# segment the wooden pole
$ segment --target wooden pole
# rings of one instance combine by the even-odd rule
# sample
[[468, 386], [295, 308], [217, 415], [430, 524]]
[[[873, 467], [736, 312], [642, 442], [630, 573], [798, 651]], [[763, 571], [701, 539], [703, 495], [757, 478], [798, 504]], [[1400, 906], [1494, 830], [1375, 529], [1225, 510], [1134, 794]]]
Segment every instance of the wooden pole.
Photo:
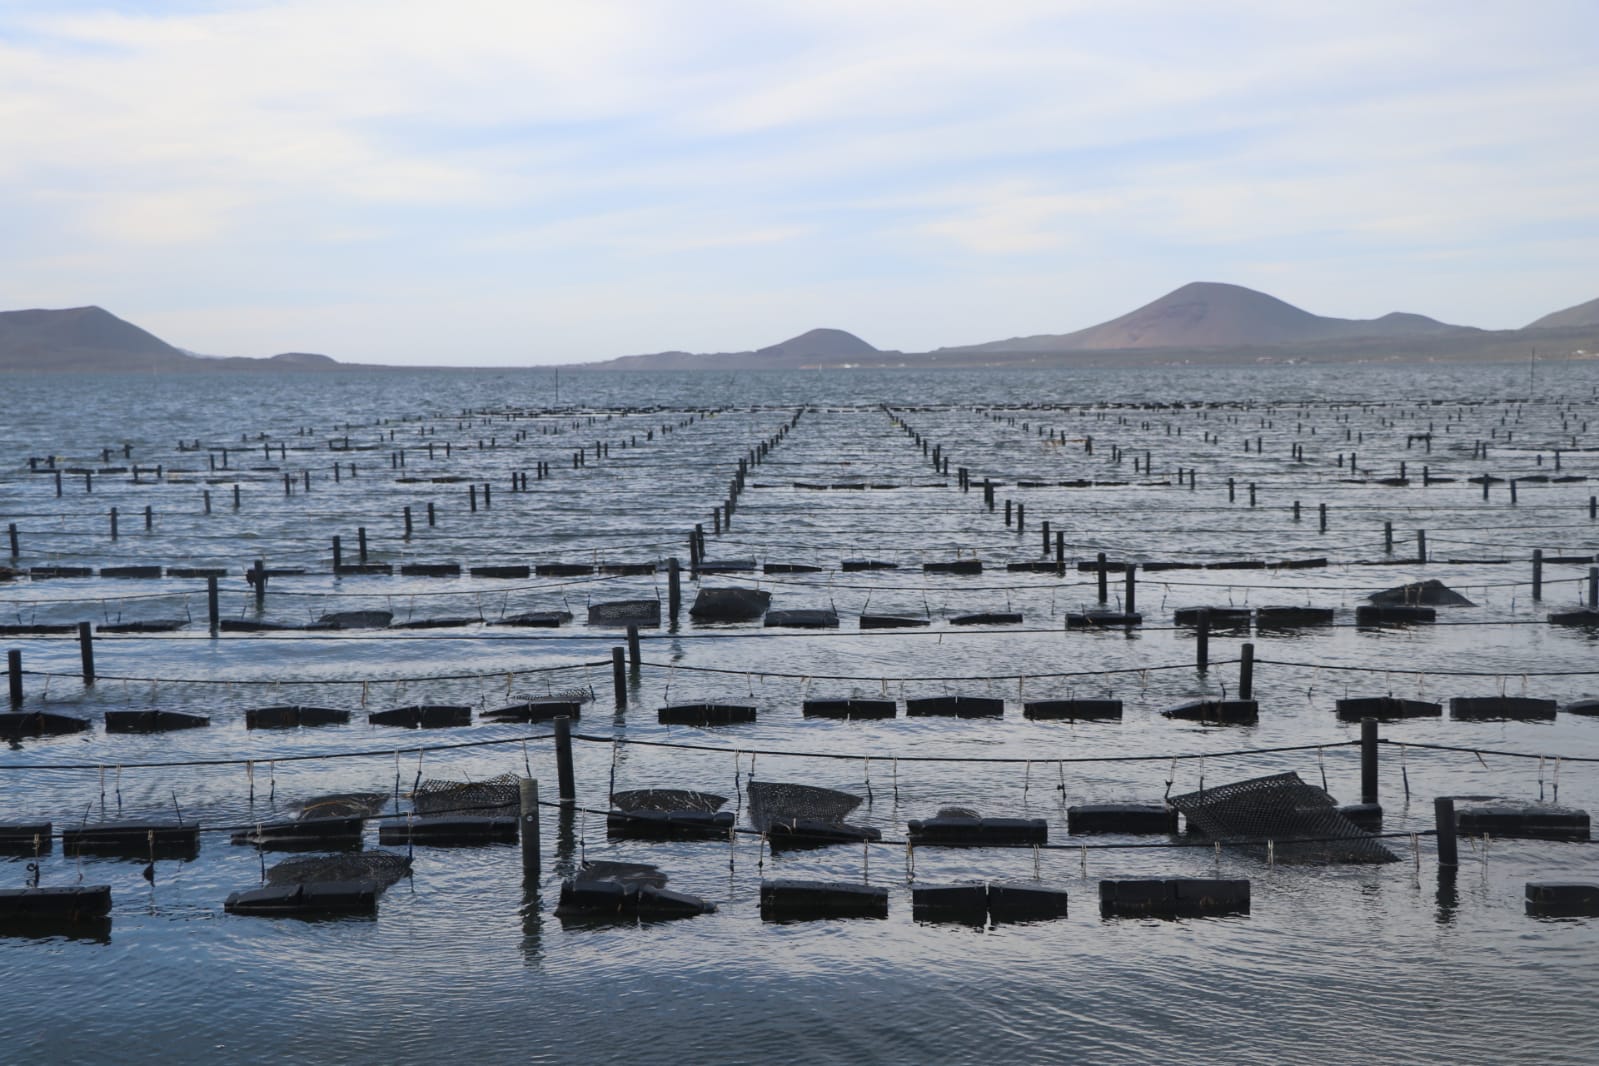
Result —
[[1378, 765], [1378, 724], [1376, 718], [1366, 717], [1361, 720], [1361, 785], [1362, 803], [1373, 804], [1379, 802]]
[[625, 652], [622, 647], [613, 647], [612, 651], [613, 683], [615, 703], [618, 710], [626, 709], [627, 702]]
[[367, 530], [362, 526], [358, 528], [358, 550], [359, 562], [364, 565], [368, 562]]
[[1097, 586], [1098, 602], [1103, 604], [1108, 602], [1108, 582], [1106, 553], [1098, 552], [1096, 558]]
[[1124, 611], [1128, 614], [1136, 613], [1136, 564], [1130, 561], [1126, 563], [1124, 577]]
[[1534, 549], [1532, 555], [1532, 586], [1531, 595], [1534, 602], [1540, 601], [1542, 597], [1543, 569], [1543, 554], [1542, 549]]
[[668, 592], [669, 624], [674, 628], [676, 627], [681, 604], [681, 587], [680, 564], [678, 558], [674, 556], [667, 559], [668, 577]]
[[96, 679], [94, 662], [93, 639], [91, 623], [83, 620], [77, 624], [83, 682], [86, 687], [94, 685]]
[[16, 523], [8, 523], [8, 534], [10, 558], [14, 561], [18, 559], [20, 554], [19, 547], [19, 535]]
[[523, 778], [518, 781], [520, 807], [519, 830], [524, 877], [537, 881], [541, 872], [540, 849], [540, 828], [538, 792], [538, 783], [536, 779]]
[[558, 779], [558, 800], [563, 805], [569, 806], [575, 804], [575, 788], [572, 758], [571, 723], [569, 716], [561, 715], [553, 720]]
[[1435, 825], [1438, 847], [1438, 860], [1440, 867], [1458, 867], [1457, 829], [1453, 797], [1438, 797], [1434, 799], [1435, 809]]
[[630, 668], [635, 676], [641, 671], [641, 655], [639, 631], [637, 625], [627, 625], [626, 630], [628, 657]]
[[331, 542], [332, 550], [332, 560], [335, 573], [343, 566], [341, 537], [338, 535], [334, 535]]
[[1242, 700], [1249, 700], [1253, 698], [1252, 692], [1255, 645], [1250, 642], [1244, 642], [1241, 647], [1238, 698]]
[[10, 649], [7, 653], [8, 684], [10, 701], [14, 707], [20, 706], [24, 700], [21, 659], [21, 649]]
[[1204, 674], [1208, 672], [1208, 650], [1211, 620], [1209, 608], [1200, 608], [1199, 614], [1196, 644], [1196, 667], [1199, 673]]
[[220, 625], [219, 608], [219, 595], [218, 580], [216, 576], [212, 575], [207, 577], [207, 597], [208, 619], [210, 632], [213, 637], [218, 635]]

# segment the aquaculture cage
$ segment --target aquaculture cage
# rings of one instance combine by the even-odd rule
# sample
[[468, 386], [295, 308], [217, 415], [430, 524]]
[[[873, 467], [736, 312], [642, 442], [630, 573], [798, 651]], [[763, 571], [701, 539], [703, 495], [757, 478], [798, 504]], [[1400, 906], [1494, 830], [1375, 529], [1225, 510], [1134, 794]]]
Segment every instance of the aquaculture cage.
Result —
[[1167, 802], [1185, 815], [1190, 827], [1219, 842], [1247, 846], [1265, 853], [1269, 841], [1276, 860], [1298, 863], [1383, 863], [1397, 861], [1394, 854], [1340, 811], [1335, 800], [1323, 789], [1304, 783], [1295, 772], [1288, 772], [1226, 784], [1170, 798]]

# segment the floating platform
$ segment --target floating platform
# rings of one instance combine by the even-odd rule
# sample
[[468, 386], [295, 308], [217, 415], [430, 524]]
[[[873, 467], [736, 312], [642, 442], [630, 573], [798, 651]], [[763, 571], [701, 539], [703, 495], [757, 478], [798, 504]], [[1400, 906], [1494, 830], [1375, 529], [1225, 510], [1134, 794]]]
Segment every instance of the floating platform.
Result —
[[1496, 838], [1587, 842], [1590, 838], [1590, 819], [1587, 810], [1530, 804], [1508, 804], [1458, 808], [1456, 812], [1456, 824], [1459, 835], [1470, 836], [1486, 835]]
[[449, 728], [471, 725], [472, 707], [464, 705], [413, 705], [371, 713], [368, 717], [370, 724], [377, 725], [397, 726], [407, 728]]
[[1560, 707], [1560, 712], [1585, 716], [1599, 716], [1599, 698], [1586, 698], [1568, 702]]
[[1068, 613], [1065, 617], [1066, 628], [1124, 628], [1142, 625], [1142, 614], [1138, 612], [1127, 612], [1107, 610], [1091, 610], [1086, 612]]
[[531, 568], [526, 565], [484, 565], [471, 567], [468, 572], [472, 577], [483, 578], [514, 579], [525, 579], [531, 576]]
[[1519, 721], [1554, 720], [1557, 716], [1558, 705], [1555, 700], [1524, 697], [1493, 696], [1489, 697], [1454, 697], [1450, 699], [1450, 717], [1456, 720], [1469, 721], [1500, 721], [1515, 720]]
[[873, 827], [816, 819], [775, 820], [767, 829], [767, 840], [772, 851], [803, 850], [842, 844], [850, 844], [879, 841], [882, 833]]
[[1357, 625], [1368, 626], [1418, 624], [1432, 623], [1436, 621], [1436, 609], [1428, 606], [1400, 605], [1361, 605], [1356, 608], [1355, 616]]
[[61, 832], [63, 852], [68, 855], [84, 854], [147, 860], [153, 858], [193, 858], [199, 851], [199, 827], [194, 824], [116, 822], [64, 827]]
[[864, 918], [885, 919], [888, 914], [888, 888], [847, 882], [843, 883], [795, 880], [771, 880], [762, 882], [760, 890], [761, 920], [774, 922], [844, 918]]
[[638, 600], [613, 601], [591, 604], [587, 610], [587, 623], [592, 626], [619, 626], [660, 627], [660, 600], [654, 599]]
[[1210, 628], [1243, 628], [1250, 624], [1252, 613], [1250, 608], [1226, 607], [1196, 607], [1180, 609], [1174, 612], [1174, 624], [1185, 626], [1198, 626], [1208, 613]]
[[318, 620], [319, 624], [337, 629], [352, 629], [385, 628], [393, 621], [393, 612], [378, 610], [357, 610], [353, 611], [333, 612], [322, 615]]
[[863, 630], [872, 629], [925, 627], [930, 624], [930, 619], [907, 616], [861, 614], [859, 618], [859, 628]]
[[957, 696], [939, 696], [906, 699], [906, 714], [911, 717], [935, 716], [969, 718], [985, 718], [1004, 717], [1004, 700], [996, 698]]
[[233, 833], [230, 839], [232, 844], [253, 846], [262, 850], [293, 851], [356, 850], [363, 844], [364, 819], [359, 816], [301, 818], [293, 821], [264, 823]]
[[231, 894], [225, 900], [224, 909], [227, 913], [246, 916], [316, 917], [342, 915], [376, 915], [378, 898], [384, 887], [380, 882], [369, 880], [350, 880], [272, 885]]
[[922, 565], [923, 571], [927, 573], [940, 573], [962, 575], [976, 575], [982, 573], [983, 567], [981, 560], [968, 559], [950, 561], [928, 562]]
[[102, 578], [121, 579], [159, 579], [163, 573], [162, 567], [158, 565], [103, 566], [98, 573]]
[[699, 622], [743, 622], [757, 620], [765, 614], [770, 604], [771, 594], [765, 590], [735, 587], [707, 588], [701, 587], [689, 612], [690, 616]]
[[1024, 718], [1035, 720], [1094, 721], [1107, 720], [1120, 720], [1123, 716], [1123, 701], [1116, 699], [1060, 699], [1026, 701], [1023, 705]]
[[588, 564], [564, 563], [545, 563], [534, 566], [534, 573], [539, 576], [556, 576], [563, 577], [592, 575], [595, 571], [595, 566]]
[[108, 916], [113, 902], [109, 885], [79, 885], [0, 889], [0, 919], [10, 931], [27, 933], [32, 925], [37, 924], [41, 933], [55, 932], [57, 924], [94, 923]]
[[871, 559], [843, 559], [841, 563], [841, 571], [846, 572], [856, 572], [899, 569], [897, 563]]
[[1161, 712], [1164, 717], [1177, 720], [1194, 721], [1212, 724], [1252, 724], [1258, 721], [1258, 703], [1254, 700], [1220, 699], [1202, 699], [1181, 704]]
[[889, 719], [897, 717], [897, 704], [895, 700], [849, 698], [845, 699], [830, 699], [806, 700], [803, 704], [803, 716], [842, 719]]
[[811, 629], [828, 628], [839, 628], [839, 616], [833, 609], [791, 609], [789, 610], [770, 610], [765, 614], [764, 625], [768, 627], [807, 628]]
[[1368, 717], [1380, 720], [1393, 720], [1442, 716], [1442, 705], [1435, 702], [1386, 696], [1374, 697], [1355, 697], [1336, 700], [1336, 711], [1339, 721], [1356, 722]]
[[379, 826], [379, 844], [407, 844], [442, 847], [480, 846], [518, 842], [518, 818], [504, 816], [430, 815], [426, 817], [387, 821]]
[[955, 616], [948, 619], [949, 624], [957, 626], [978, 625], [1017, 625], [1023, 623], [1023, 614], [1008, 612], [982, 612]]
[[544, 697], [509, 705], [484, 712], [481, 718], [490, 721], [541, 722], [561, 717], [577, 720], [581, 715], [581, 705], [579, 701], [558, 697]]
[[756, 721], [757, 709], [751, 705], [711, 702], [670, 705], [659, 708], [657, 716], [659, 724], [706, 726], [738, 724]]
[[955, 923], [978, 926], [985, 925], [988, 915], [988, 884], [979, 882], [948, 885], [915, 885], [912, 889], [913, 919], [918, 922], [939, 923]]
[[279, 705], [252, 709], [245, 711], [245, 722], [247, 729], [280, 729], [348, 724], [351, 716], [350, 711], [330, 708], [299, 705]]
[[1255, 623], [1258, 628], [1268, 628], [1285, 629], [1334, 624], [1335, 616], [1334, 608], [1324, 608], [1288, 606], [1265, 606], [1255, 610]]
[[1200, 879], [1166, 879], [1162, 880], [1101, 880], [1100, 885], [1101, 912], [1103, 917], [1155, 917], [1170, 918], [1203, 917], [1250, 913], [1250, 882], [1245, 880]]
[[1549, 614], [1547, 620], [1549, 624], [1572, 626], [1594, 626], [1599, 627], [1599, 609], [1585, 608], [1561, 612], [1553, 612]]
[[1069, 835], [1123, 834], [1132, 835], [1151, 835], [1174, 834], [1178, 831], [1178, 811], [1161, 804], [1108, 803], [1069, 806], [1067, 812]]
[[1525, 886], [1526, 914], [1535, 917], [1599, 917], [1599, 884], [1583, 882], [1527, 882]]
[[12, 738], [65, 735], [81, 732], [89, 727], [89, 720], [79, 717], [39, 711], [29, 712], [0, 712], [0, 737]]
[[400, 566], [400, 574], [404, 576], [449, 577], [459, 577], [462, 569], [458, 563], [408, 563]]
[[136, 621], [98, 624], [95, 628], [96, 632], [108, 634], [129, 634], [174, 632], [183, 628], [189, 624], [188, 619], [155, 619]]
[[1065, 888], [1040, 882], [992, 882], [987, 887], [987, 901], [990, 920], [995, 923], [1037, 921], [1064, 918], [1068, 916], [1068, 892]]
[[913, 819], [908, 822], [908, 832], [911, 843], [918, 846], [978, 847], [1025, 847], [1049, 842], [1047, 820], [1028, 818], [989, 818], [951, 815], [940, 815], [929, 819]]
[[27, 856], [50, 854], [53, 849], [52, 822], [45, 821], [25, 823], [0, 823], [0, 854]]
[[[541, 628], [556, 628], [572, 620], [573, 614], [567, 611], [544, 611], [540, 612], [527, 612], [503, 618], [492, 624], [520, 627]], [[659, 612], [657, 603], [653, 622], [641, 621], [625, 624], [652, 625], [659, 625]]]
[[108, 711], [104, 713], [106, 733], [146, 733], [165, 732], [209, 726], [210, 722], [209, 716], [162, 710], [134, 710]]
[[637, 809], [632, 811], [612, 811], [607, 814], [607, 833], [609, 837], [628, 839], [690, 839], [725, 838], [735, 825], [733, 812], [692, 810], [657, 811]]

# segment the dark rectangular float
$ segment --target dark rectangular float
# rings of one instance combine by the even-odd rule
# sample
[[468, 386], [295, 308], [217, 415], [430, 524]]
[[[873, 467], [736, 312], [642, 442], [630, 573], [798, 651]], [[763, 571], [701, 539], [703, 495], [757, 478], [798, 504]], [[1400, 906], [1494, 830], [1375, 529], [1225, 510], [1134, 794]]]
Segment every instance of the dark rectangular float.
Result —
[[558, 717], [565, 717], [575, 720], [581, 716], [581, 705], [578, 701], [555, 697], [544, 697], [509, 705], [484, 712], [482, 718], [493, 721], [539, 722], [552, 720]]
[[1454, 697], [1450, 699], [1450, 717], [1456, 720], [1475, 721], [1531, 720], [1555, 720], [1558, 706], [1555, 700], [1524, 697], [1493, 696], [1489, 697]]
[[971, 614], [954, 616], [948, 619], [949, 624], [958, 626], [973, 625], [1014, 625], [1023, 623], [1023, 617], [1022, 613], [1002, 612], [980, 612]]
[[470, 567], [469, 572], [471, 576], [481, 578], [522, 579], [528, 578], [531, 574], [531, 568], [526, 565], [484, 565]]
[[1258, 703], [1254, 700], [1220, 699], [1202, 699], [1181, 704], [1161, 712], [1167, 718], [1217, 724], [1252, 724], [1258, 720]]
[[458, 563], [409, 563], [400, 565], [401, 576], [454, 577], [459, 577], [462, 569]]
[[1525, 886], [1526, 914], [1536, 917], [1599, 917], [1599, 884], [1580, 882], [1527, 882]]
[[1506, 839], [1529, 839], [1586, 842], [1590, 839], [1590, 819], [1587, 810], [1528, 804], [1513, 805], [1465, 807], [1456, 810], [1456, 823], [1459, 834], [1467, 836], [1488, 836]]
[[1060, 699], [1027, 701], [1023, 705], [1024, 718], [1034, 720], [1120, 720], [1123, 716], [1123, 701], [1116, 699]]
[[835, 610], [829, 609], [789, 609], [787, 610], [768, 610], [763, 623], [767, 627], [812, 628], [838, 628], [839, 618]]
[[248, 709], [245, 714], [246, 729], [314, 727], [330, 725], [347, 724], [351, 718], [348, 710], [299, 705], [279, 705], [267, 707]]
[[106, 885], [84, 885], [80, 886], [56, 886], [13, 889], [0, 889], [0, 921], [12, 923], [29, 920], [39, 920], [49, 922], [89, 920], [102, 918], [110, 913], [112, 901], [110, 887]]
[[63, 735], [84, 731], [89, 727], [89, 720], [79, 717], [39, 711], [29, 712], [0, 712], [0, 736], [11, 738], [30, 736]]
[[544, 563], [535, 566], [534, 571], [538, 576], [585, 576], [594, 573], [594, 566], [589, 564], [563, 563]]
[[949, 922], [980, 926], [986, 923], [988, 908], [988, 886], [984, 883], [945, 885], [917, 885], [912, 888], [913, 920], [920, 922]]
[[191, 858], [199, 852], [199, 827], [194, 824], [115, 822], [64, 827], [61, 832], [63, 851], [66, 855], [89, 854], [138, 859], [159, 858]]
[[921, 846], [982, 847], [1023, 847], [1048, 843], [1048, 823], [1042, 818], [993, 818], [941, 815], [926, 819], [913, 819], [908, 822], [908, 832], [911, 843]]
[[46, 821], [33, 823], [0, 823], [0, 854], [11, 855], [22, 855], [49, 854], [53, 849], [52, 822]]
[[132, 565], [128, 566], [120, 566], [102, 567], [99, 573], [102, 578], [131, 579], [159, 579], [162, 575], [162, 567], [158, 565]]
[[[556, 628], [573, 619], [570, 611], [543, 611], [541, 612], [528, 612], [502, 618], [493, 624], [499, 625], [538, 628]], [[648, 625], [659, 625], [658, 608], [653, 622], [640, 621], [635, 624]]]
[[1101, 880], [1100, 885], [1101, 911], [1103, 917], [1160, 917], [1173, 918], [1249, 914], [1251, 901], [1249, 880], [1197, 879], [1164, 879], [1160, 880]]
[[1308, 626], [1331, 625], [1335, 619], [1335, 611], [1331, 608], [1285, 606], [1265, 606], [1255, 610], [1255, 624], [1261, 628], [1295, 628]]
[[879, 615], [862, 614], [859, 618], [859, 628], [864, 630], [869, 629], [925, 627], [931, 623], [928, 619], [905, 616]]
[[1068, 613], [1065, 617], [1066, 628], [1106, 628], [1139, 626], [1142, 622], [1142, 615], [1138, 612], [1126, 612], [1106, 610], [1091, 610], [1086, 612]]
[[1441, 705], [1435, 702], [1407, 699], [1389, 696], [1374, 697], [1359, 697], [1340, 699], [1336, 702], [1337, 717], [1343, 721], [1358, 721], [1368, 717], [1385, 720], [1425, 717], [1439, 717], [1443, 714]]
[[714, 812], [697, 810], [655, 811], [641, 809], [629, 812], [613, 811], [607, 813], [607, 832], [609, 837], [643, 839], [690, 839], [725, 838], [734, 825], [734, 813], [727, 811]]
[[1436, 609], [1432, 607], [1413, 605], [1361, 605], [1356, 608], [1356, 621], [1359, 626], [1374, 626], [1386, 624], [1414, 624], [1431, 623], [1436, 621]]
[[369, 724], [395, 726], [407, 728], [444, 728], [465, 726], [471, 723], [471, 707], [464, 705], [415, 705], [375, 712], [369, 715]]
[[662, 706], [658, 711], [658, 723], [663, 724], [694, 725], [702, 726], [735, 724], [756, 721], [757, 712], [755, 706], [726, 703], [704, 702]]
[[1250, 623], [1252, 612], [1250, 608], [1228, 607], [1194, 607], [1178, 609], [1174, 613], [1174, 621], [1176, 625], [1191, 626], [1198, 626], [1207, 614], [1212, 628], [1232, 628], [1247, 627]]
[[263, 823], [233, 833], [230, 839], [233, 844], [254, 846], [264, 850], [290, 851], [351, 850], [362, 847], [364, 820], [360, 815], [304, 818], [292, 821]]
[[588, 607], [587, 620], [589, 625], [658, 627], [660, 623], [660, 602], [656, 599], [614, 601], [592, 604]]
[[767, 830], [768, 843], [773, 851], [810, 849], [840, 844], [861, 843], [881, 840], [881, 832], [876, 828], [839, 822], [814, 819], [775, 820]]
[[487, 844], [514, 843], [518, 840], [518, 821], [517, 817], [450, 815], [388, 821], [379, 826], [379, 844], [412, 844], [432, 846], [479, 846]]
[[1146, 835], [1177, 833], [1179, 812], [1162, 804], [1107, 803], [1076, 805], [1068, 807], [1068, 833], [1072, 835], [1115, 834]]
[[993, 882], [988, 885], [988, 910], [991, 920], [996, 923], [1046, 920], [1066, 917], [1068, 912], [1068, 894], [1067, 889], [1038, 882]]
[[163, 710], [135, 710], [113, 711], [107, 710], [105, 714], [105, 729], [107, 733], [142, 733], [163, 732], [208, 726], [211, 720], [206, 716]]
[[871, 559], [843, 559], [841, 563], [841, 571], [846, 572], [857, 572], [877, 570], [890, 570], [899, 568], [897, 563]]
[[962, 575], [974, 575], [982, 573], [983, 566], [980, 560], [970, 559], [948, 561], [928, 562], [923, 564], [923, 571], [929, 573], [944, 573]]
[[895, 700], [850, 698], [846, 699], [830, 699], [806, 700], [803, 704], [804, 717], [816, 717], [842, 719], [885, 719], [897, 717], [897, 705]]
[[957, 696], [940, 696], [906, 699], [906, 714], [911, 717], [928, 716], [945, 716], [966, 718], [987, 717], [1003, 717], [1004, 701], [996, 698]]
[[839, 918], [886, 918], [888, 913], [888, 890], [884, 887], [859, 884], [793, 880], [762, 881], [760, 892], [761, 917], [763, 921], [788, 921]]
[[271, 885], [229, 895], [223, 904], [226, 913], [250, 916], [288, 916], [365, 915], [375, 914], [382, 884], [369, 880], [352, 880]]

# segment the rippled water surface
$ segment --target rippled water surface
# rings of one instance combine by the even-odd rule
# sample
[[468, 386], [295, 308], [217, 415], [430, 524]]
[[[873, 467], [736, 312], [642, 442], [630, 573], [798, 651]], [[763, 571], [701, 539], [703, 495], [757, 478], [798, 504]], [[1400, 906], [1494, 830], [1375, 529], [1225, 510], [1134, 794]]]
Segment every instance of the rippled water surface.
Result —
[[[1290, 769], [1345, 802], [1359, 801], [1358, 727], [1336, 720], [1339, 697], [1530, 695], [1564, 703], [1599, 695], [1596, 630], [1546, 621], [1583, 604], [1599, 536], [1599, 364], [1515, 366], [603, 375], [538, 371], [108, 378], [37, 377], [0, 380], [0, 522], [17, 527], [17, 578], [0, 584], [0, 625], [182, 621], [169, 633], [97, 633], [95, 685], [85, 686], [74, 636], [13, 632], [0, 639], [23, 655], [24, 707], [89, 718], [86, 733], [22, 741], [0, 757], [3, 821], [187, 818], [205, 829], [197, 859], [144, 862], [45, 854], [41, 884], [110, 884], [115, 905], [107, 937], [0, 935], [0, 984], [13, 1008], [5, 1061], [686, 1062], [1590, 1063], [1599, 1057], [1596, 921], [1528, 918], [1522, 892], [1528, 880], [1596, 880], [1591, 844], [1462, 839], [1459, 872], [1441, 877], [1430, 831], [1434, 795], [1491, 796], [1594, 807], [1599, 719], [1475, 723], [1444, 716], [1382, 725], [1381, 798], [1396, 864], [1296, 866], [1165, 838], [1068, 836], [1065, 807], [1086, 802], [1142, 801]], [[547, 729], [483, 721], [482, 710], [579, 686], [595, 693], [575, 727], [576, 812], [544, 808], [542, 879], [525, 887], [516, 847], [415, 849], [413, 874], [383, 895], [377, 918], [308, 922], [227, 916], [226, 896], [260, 883], [263, 856], [228, 842], [228, 829], [287, 816], [294, 801], [340, 790], [386, 793], [399, 814], [416, 782], [532, 774], [553, 801], [556, 763]], [[884, 843], [772, 855], [753, 834], [725, 842], [612, 842], [603, 816], [610, 790], [670, 786], [718, 792], [744, 818], [750, 778], [850, 790]], [[553, 915], [561, 881], [584, 857], [656, 863], [717, 913], [643, 925], [577, 923]], [[1069, 918], [980, 929], [912, 921], [911, 885], [1039, 877], [1072, 893]], [[1219, 876], [1252, 880], [1250, 915], [1179, 921], [1101, 919], [1101, 878]], [[774, 876], [874, 883], [889, 888], [888, 919], [763, 924], [758, 887]], [[1049, 821], [1049, 849], [905, 849], [905, 824], [950, 805]], [[665, 559], [684, 564], [680, 623], [642, 631], [641, 664], [619, 709], [610, 671], [619, 631], [585, 623], [589, 604], [668, 597]], [[774, 608], [834, 608], [839, 628], [815, 631], [694, 622], [686, 612], [699, 587], [769, 590]], [[1201, 671], [1194, 629], [1173, 624], [1184, 606], [1331, 606], [1336, 624], [1294, 631], [1215, 631]], [[1434, 577], [1471, 598], [1430, 625], [1359, 629], [1353, 611], [1374, 590]], [[1134, 561], [1139, 629], [1068, 630], [1066, 615], [1099, 606], [1093, 559]], [[1244, 642], [1253, 645], [1258, 724], [1214, 728], [1161, 716], [1183, 700], [1236, 694]], [[203, 578], [110, 579], [97, 571], [124, 565], [220, 568], [219, 617], [295, 628], [211, 635]], [[416, 732], [366, 724], [368, 712], [419, 702], [471, 704], [474, 725]], [[348, 727], [247, 731], [245, 710], [288, 702], [350, 709]], [[1069, 695], [1121, 698], [1122, 721], [1065, 723], [1024, 719], [1024, 701]], [[107, 736], [104, 711], [151, 707], [210, 715], [204, 730]], [[703, 729], [657, 724], [659, 706], [704, 700], [754, 703], [756, 723]], [[900, 717], [872, 723], [803, 718], [803, 700], [848, 694], [899, 700]], [[1001, 697], [1000, 719], [905, 718], [902, 701], [929, 694]], [[433, 629], [305, 630], [322, 615], [354, 609], [455, 624]], [[711, 562], [753, 558], [755, 571], [691, 576], [688, 538], [699, 524]], [[474, 565], [594, 565], [596, 574], [475, 577]], [[332, 538], [353, 563], [364, 528], [369, 562], [392, 564], [393, 575], [333, 574]], [[1325, 566], [1147, 570], [1148, 563], [1325, 562]], [[862, 613], [917, 616], [925, 628], [861, 631]], [[555, 630], [502, 624], [536, 610], [573, 613]], [[950, 619], [973, 612], [1018, 612], [1019, 624], [959, 626]], [[981, 559], [979, 575], [923, 574], [921, 563]], [[717, 526], [741, 459], [749, 468], [729, 529]], [[403, 576], [405, 563], [460, 563], [458, 577]], [[26, 884], [26, 857], [0, 858], [0, 888]], [[243, 575], [256, 560], [276, 571], [260, 604]], [[1007, 563], [1053, 561], [1058, 533], [1065, 572], [1010, 571]], [[842, 572], [845, 558], [897, 564], [897, 569]], [[658, 563], [654, 574], [605, 574], [622, 564]], [[1118, 572], [1107, 578], [1109, 607], [1125, 606]], [[46, 577], [48, 567], [91, 567], [91, 577]], [[1548, 559], [1534, 596], [1532, 552]]]

